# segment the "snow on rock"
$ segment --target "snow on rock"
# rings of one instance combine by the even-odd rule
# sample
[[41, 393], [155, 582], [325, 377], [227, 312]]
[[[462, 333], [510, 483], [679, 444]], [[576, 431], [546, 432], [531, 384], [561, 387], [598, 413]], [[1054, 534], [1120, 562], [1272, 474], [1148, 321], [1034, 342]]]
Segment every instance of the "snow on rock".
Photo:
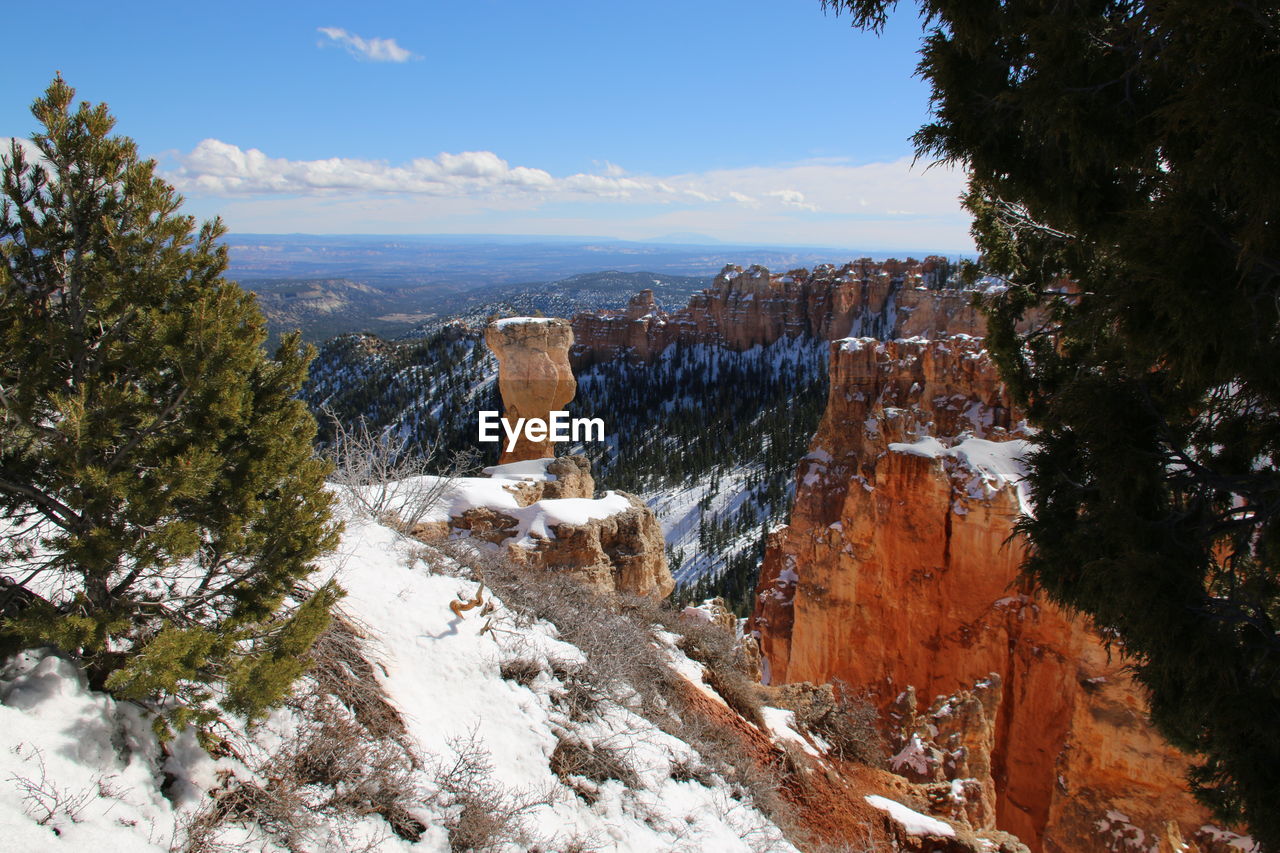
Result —
[[818, 758], [822, 758], [822, 753], [807, 740], [799, 734], [794, 711], [767, 706], [762, 706], [761, 710], [764, 720], [775, 740], [780, 741], [788, 741], [798, 745], [807, 753]]
[[1206, 840], [1221, 845], [1225, 845], [1228, 849], [1241, 851], [1245, 853], [1259, 853], [1260, 849], [1258, 843], [1248, 836], [1241, 835], [1221, 828], [1214, 825], [1205, 825], [1200, 828], [1199, 836]]
[[446, 478], [428, 476], [413, 478], [392, 486], [397, 492], [391, 504], [393, 509], [416, 494], [434, 494], [430, 510], [423, 514], [423, 521], [446, 523], [474, 509], [488, 509], [500, 512], [517, 520], [518, 525], [513, 537], [515, 545], [528, 548], [536, 547], [536, 539], [554, 539], [553, 527], [560, 524], [581, 525], [630, 510], [633, 504], [621, 494], [610, 491], [600, 498], [543, 498], [523, 507], [518, 497], [520, 484], [532, 482], [554, 482], [558, 478], [545, 469], [556, 460], [548, 458], [510, 463], [483, 469], [490, 476]]
[[940, 820], [917, 812], [897, 802], [878, 795], [868, 795], [863, 798], [868, 804], [889, 814], [892, 819], [902, 826], [907, 834], [915, 836], [934, 836], [950, 838], [956, 837], [955, 828]]
[[509, 317], [495, 320], [492, 325], [502, 328], [515, 325], [542, 324], [548, 323], [563, 322], [563, 321], [553, 317]]
[[931, 770], [929, 754], [918, 734], [913, 734], [902, 750], [890, 759], [890, 766], [893, 771], [902, 775], [914, 774], [919, 777], [927, 778]]
[[574, 498], [544, 499], [522, 508], [510, 512], [519, 522], [516, 544], [526, 547], [532, 547], [537, 539], [555, 538], [552, 528], [558, 525], [582, 526], [593, 520], [602, 519], [632, 509], [632, 503], [621, 494], [609, 490], [601, 499]]
[[913, 442], [895, 442], [888, 445], [889, 451], [934, 459], [954, 460], [958, 467], [970, 475], [966, 484], [966, 496], [972, 499], [989, 500], [1009, 485], [1015, 488], [1021, 511], [1029, 516], [1032, 511], [1030, 490], [1025, 481], [1027, 470], [1025, 458], [1031, 446], [1028, 441], [1021, 439], [998, 441], [968, 437], [949, 447], [934, 436], [925, 436]]
[[487, 467], [482, 470], [489, 479], [527, 481], [556, 481], [556, 475], [548, 472], [547, 467], [556, 461], [553, 457], [520, 461]]

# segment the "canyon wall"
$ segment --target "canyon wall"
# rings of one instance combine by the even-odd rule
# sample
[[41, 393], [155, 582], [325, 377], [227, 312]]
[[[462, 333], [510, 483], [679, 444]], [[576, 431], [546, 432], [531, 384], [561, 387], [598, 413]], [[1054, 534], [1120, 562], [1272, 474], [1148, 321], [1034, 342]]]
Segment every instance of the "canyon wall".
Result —
[[575, 370], [619, 356], [648, 362], [671, 344], [714, 344], [740, 350], [771, 343], [783, 337], [807, 336], [827, 341], [853, 335], [904, 337], [930, 335], [946, 330], [956, 333], [982, 334], [982, 317], [971, 305], [972, 292], [935, 289], [946, 281], [947, 260], [930, 256], [924, 260], [874, 262], [866, 258], [837, 267], [828, 264], [778, 275], [761, 266], [726, 266], [716, 277], [711, 288], [693, 296], [686, 307], [668, 313], [657, 304], [652, 291], [641, 291], [624, 311], [581, 312], [572, 319], [574, 342], [570, 355]]
[[[773, 683], [843, 681], [872, 695], [895, 731], [893, 770], [916, 780], [951, 784], [950, 808], [970, 791], [969, 816], [1015, 834], [1036, 851], [1212, 850], [1201, 831], [1209, 816], [1190, 798], [1183, 779], [1188, 763], [1147, 724], [1143, 699], [1118, 656], [1110, 655], [1086, 625], [1030, 593], [1017, 579], [1024, 548], [1013, 534], [1015, 522], [1029, 507], [1019, 485], [1025, 430], [977, 337], [954, 335], [933, 340], [845, 339], [831, 344], [829, 399], [824, 418], [799, 469], [792, 522], [770, 536], [750, 627], [759, 637], [766, 678]], [[916, 303], [895, 325], [922, 330], [947, 324], [955, 316], [936, 299]], [[920, 714], [914, 698], [967, 695], [969, 728], [942, 738], [957, 702], [941, 700]], [[982, 756], [971, 744], [989, 741]]]

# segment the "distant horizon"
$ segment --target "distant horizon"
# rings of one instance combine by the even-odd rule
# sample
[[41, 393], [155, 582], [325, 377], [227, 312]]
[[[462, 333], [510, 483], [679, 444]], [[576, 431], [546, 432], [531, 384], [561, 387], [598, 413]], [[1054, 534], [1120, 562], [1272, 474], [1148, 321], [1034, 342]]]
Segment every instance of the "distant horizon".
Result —
[[704, 240], [682, 239], [634, 239], [602, 235], [557, 235], [502, 233], [313, 233], [296, 231], [284, 232], [245, 232], [229, 231], [222, 240], [242, 240], [254, 238], [300, 238], [320, 240], [381, 241], [430, 241], [461, 246], [470, 245], [569, 245], [616, 244], [658, 247], [674, 247], [684, 250], [703, 248], [721, 251], [737, 250], [752, 251], [791, 251], [843, 253], [880, 260], [898, 255], [922, 258], [929, 255], [966, 258], [976, 258], [978, 253], [971, 249], [958, 249], [954, 247], [876, 247], [718, 240], [701, 234]]

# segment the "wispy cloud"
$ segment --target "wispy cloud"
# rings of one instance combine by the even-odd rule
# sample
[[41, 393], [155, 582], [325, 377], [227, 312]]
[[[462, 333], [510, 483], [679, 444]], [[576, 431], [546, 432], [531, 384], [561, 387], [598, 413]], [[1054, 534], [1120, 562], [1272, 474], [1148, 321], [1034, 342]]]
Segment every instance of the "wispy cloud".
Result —
[[297, 160], [270, 157], [258, 149], [245, 150], [217, 139], [206, 139], [181, 159], [181, 167], [172, 177], [183, 189], [224, 195], [267, 194], [397, 193], [434, 196], [475, 196], [496, 198], [514, 195], [562, 195], [663, 202], [679, 200], [705, 202], [720, 200], [718, 196], [702, 190], [685, 180], [676, 185], [665, 179], [628, 176], [617, 167], [607, 163], [602, 174], [579, 173], [557, 179], [543, 169], [512, 165], [489, 150], [442, 154], [429, 158], [417, 158], [399, 166], [380, 161], [340, 158]]
[[178, 160], [166, 175], [180, 190], [231, 216], [235, 210], [246, 220], [236, 228], [270, 230], [270, 219], [322, 232], [328, 220], [347, 231], [356, 223], [371, 233], [450, 231], [463, 227], [496, 233], [554, 233], [546, 228], [580, 229], [564, 233], [600, 233], [600, 225], [608, 221], [613, 234], [640, 239], [647, 235], [692, 230], [734, 240], [840, 245], [875, 240], [874, 245], [968, 246], [969, 219], [958, 203], [966, 183], [962, 170], [941, 166], [928, 169], [909, 158], [858, 165], [824, 160], [663, 175], [635, 175], [609, 161], [600, 161], [594, 172], [556, 176], [543, 168], [512, 164], [491, 151], [445, 153], [399, 163], [351, 158], [292, 160], [208, 138]]
[[420, 57], [398, 44], [395, 39], [375, 38], [367, 39], [341, 28], [331, 27], [321, 27], [316, 30], [327, 37], [330, 41], [319, 41], [320, 46], [335, 44], [342, 46], [346, 51], [357, 58], [369, 61], [403, 63]]

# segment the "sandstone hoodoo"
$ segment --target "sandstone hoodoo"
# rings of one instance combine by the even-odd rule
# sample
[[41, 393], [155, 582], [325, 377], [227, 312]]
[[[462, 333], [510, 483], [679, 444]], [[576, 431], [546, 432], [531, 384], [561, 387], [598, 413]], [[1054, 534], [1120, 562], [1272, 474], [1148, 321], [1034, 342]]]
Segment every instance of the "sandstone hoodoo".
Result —
[[[548, 421], [552, 411], [561, 411], [574, 398], [576, 383], [569, 361], [569, 349], [573, 342], [573, 332], [568, 321], [558, 318], [519, 317], [496, 320], [485, 329], [485, 340], [499, 362], [499, 385], [504, 407], [504, 417], [513, 427], [519, 419]], [[549, 438], [532, 440], [522, 433], [509, 451], [504, 444], [500, 462], [507, 463], [555, 456], [554, 445]]]
[[[1031, 510], [1019, 485], [1026, 432], [978, 338], [961, 335], [931, 340], [845, 339], [831, 344], [829, 403], [808, 455], [799, 464], [795, 505], [790, 523], [770, 537], [751, 626], [759, 635], [767, 679], [774, 683], [843, 681], [874, 696], [891, 730], [894, 770], [920, 783], [938, 786], [937, 815], [966, 815], [971, 822], [1013, 832], [1035, 851], [1212, 850], [1207, 815], [1185, 789], [1187, 762], [1149, 727], [1143, 698], [1127, 676], [1120, 656], [1109, 656], [1095, 633], [1018, 584], [1022, 545], [1010, 536], [1019, 514]], [[1165, 838], [1188, 846], [1158, 846]]]

